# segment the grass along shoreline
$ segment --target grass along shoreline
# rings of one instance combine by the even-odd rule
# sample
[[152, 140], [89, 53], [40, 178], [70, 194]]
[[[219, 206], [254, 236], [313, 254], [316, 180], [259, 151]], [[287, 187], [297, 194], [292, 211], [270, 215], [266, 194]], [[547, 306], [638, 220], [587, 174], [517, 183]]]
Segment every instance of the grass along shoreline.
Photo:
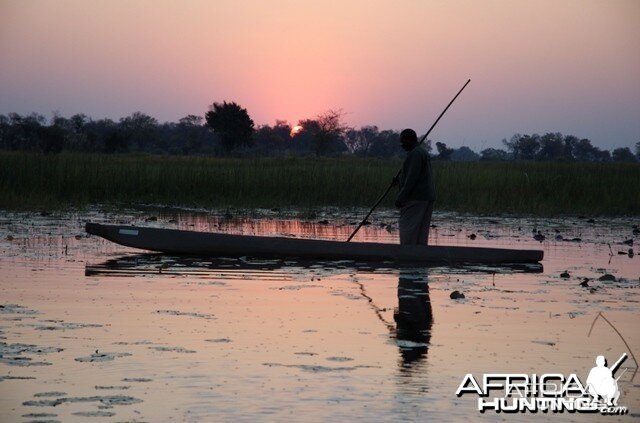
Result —
[[[182, 156], [118, 155], [65, 153], [53, 156], [20, 152], [0, 152], [0, 208], [9, 210], [40, 209], [56, 209], [101, 204], [125, 205], [147, 203], [192, 207], [221, 208], [227, 207], [306, 208], [327, 206], [348, 207], [369, 207], [375, 202], [402, 163], [396, 160], [345, 158], [247, 158], [241, 159]], [[543, 216], [569, 215], [606, 216], [640, 215], [640, 164], [612, 163], [494, 162], [434, 162], [434, 175], [438, 197], [436, 209], [477, 214], [513, 214]], [[381, 206], [393, 208], [394, 190]]]

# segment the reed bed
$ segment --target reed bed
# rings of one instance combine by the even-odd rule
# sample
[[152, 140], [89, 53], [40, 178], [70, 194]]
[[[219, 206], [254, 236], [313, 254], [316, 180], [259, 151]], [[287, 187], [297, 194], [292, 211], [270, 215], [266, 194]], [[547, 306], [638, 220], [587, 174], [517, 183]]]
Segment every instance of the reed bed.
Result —
[[[19, 152], [0, 152], [0, 209], [40, 209], [80, 207], [92, 204], [133, 205], [147, 203], [215, 208], [233, 207], [304, 208], [325, 206], [368, 207], [377, 199], [401, 164], [398, 160], [343, 158], [221, 158], [181, 156], [75, 154], [67, 153], [51, 156]], [[434, 162], [434, 176], [438, 194], [437, 209], [479, 214], [566, 215], [640, 215], [640, 164], [628, 164], [497, 162]], [[392, 207], [394, 195], [390, 195], [382, 206]]]

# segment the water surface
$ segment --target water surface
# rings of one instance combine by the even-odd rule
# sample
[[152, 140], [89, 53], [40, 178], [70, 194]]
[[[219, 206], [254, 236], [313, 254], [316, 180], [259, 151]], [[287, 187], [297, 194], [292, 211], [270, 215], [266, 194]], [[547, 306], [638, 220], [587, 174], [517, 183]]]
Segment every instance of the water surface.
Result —
[[[431, 239], [434, 244], [544, 249], [543, 266], [493, 267], [484, 266], [446, 267], [399, 266], [395, 263], [305, 262], [289, 258], [270, 260], [252, 257], [184, 258], [142, 253], [83, 233], [85, 220], [244, 234], [267, 234], [346, 240], [358, 215], [339, 210], [325, 210], [311, 218], [278, 211], [260, 211], [247, 215], [148, 208], [115, 212], [96, 209], [76, 214], [4, 213], [0, 214], [0, 346], [0, 421], [325, 421], [472, 420], [550, 419], [544, 415], [507, 416], [475, 411], [475, 398], [453, 395], [466, 372], [577, 373], [585, 378], [597, 354], [614, 360], [624, 352], [640, 352], [639, 309], [640, 258], [618, 252], [638, 251], [639, 236], [633, 236], [631, 219], [531, 219], [474, 217], [437, 213]], [[636, 419], [640, 410], [640, 386], [632, 358], [621, 367], [629, 368], [620, 379], [621, 404], [630, 408], [630, 415], [610, 419]], [[397, 242], [398, 232], [393, 212], [382, 212], [355, 239], [360, 241]], [[554, 415], [560, 421], [602, 420], [601, 415]], [[588, 333], [599, 311], [616, 326], [630, 347], [600, 318]], [[605, 272], [615, 276], [616, 281], [597, 281]], [[449, 295], [457, 289], [466, 298], [453, 301]], [[533, 239], [534, 229], [547, 237], [542, 243]], [[632, 247], [621, 242], [633, 238]]]

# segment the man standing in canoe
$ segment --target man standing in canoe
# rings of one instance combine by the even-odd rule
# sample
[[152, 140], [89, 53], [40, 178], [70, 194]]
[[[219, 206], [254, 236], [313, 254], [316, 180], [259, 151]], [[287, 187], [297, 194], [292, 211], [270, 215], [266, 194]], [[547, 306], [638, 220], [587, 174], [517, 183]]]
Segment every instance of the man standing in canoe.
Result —
[[400, 209], [399, 229], [400, 233], [400, 244], [405, 245], [428, 244], [428, 239], [433, 206], [436, 197], [433, 179], [431, 162], [428, 152], [418, 142], [416, 131], [409, 129], [404, 129], [400, 135], [401, 146], [407, 153], [399, 179], [395, 182], [399, 183], [399, 189], [394, 206]]

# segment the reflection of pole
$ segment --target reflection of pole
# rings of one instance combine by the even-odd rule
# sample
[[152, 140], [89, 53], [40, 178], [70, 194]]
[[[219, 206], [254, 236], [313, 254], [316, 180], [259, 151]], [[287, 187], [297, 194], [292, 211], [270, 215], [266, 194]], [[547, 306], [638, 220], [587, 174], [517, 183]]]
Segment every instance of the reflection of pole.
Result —
[[351, 279], [358, 285], [360, 290], [360, 294], [366, 299], [373, 310], [376, 314], [379, 320], [392, 332], [395, 330], [395, 326], [387, 321], [382, 314], [386, 309], [378, 307], [373, 300], [373, 298], [369, 296], [366, 292], [364, 285], [355, 278]]

